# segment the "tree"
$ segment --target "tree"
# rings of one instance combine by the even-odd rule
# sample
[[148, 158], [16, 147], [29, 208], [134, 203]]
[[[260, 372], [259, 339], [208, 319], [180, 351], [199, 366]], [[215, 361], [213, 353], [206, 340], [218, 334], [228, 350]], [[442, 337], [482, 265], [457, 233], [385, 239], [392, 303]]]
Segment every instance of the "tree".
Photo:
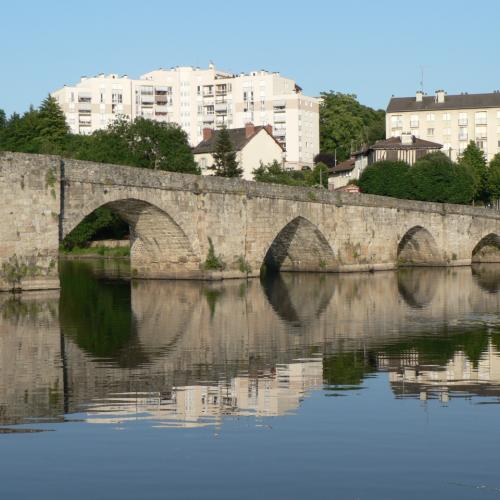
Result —
[[243, 170], [240, 168], [236, 159], [236, 153], [232, 144], [229, 133], [226, 127], [222, 127], [218, 132], [216, 137], [215, 150], [213, 154], [214, 164], [208, 168], [214, 171], [216, 176], [227, 177], [241, 177]]
[[431, 153], [418, 160], [409, 170], [409, 193], [410, 197], [418, 200], [434, 202], [468, 204], [472, 201], [474, 193], [474, 178], [469, 168], [452, 162], [449, 157], [439, 151], [435, 153]]
[[363, 145], [370, 144], [377, 140], [385, 138], [385, 112], [381, 110], [375, 110], [359, 103], [355, 94], [345, 94], [338, 92], [331, 91], [321, 93], [322, 102], [320, 106], [320, 149], [322, 153], [336, 154], [337, 161], [342, 161], [348, 159], [352, 149], [359, 148]]
[[37, 118], [37, 132], [36, 141], [38, 145], [39, 152], [43, 153], [58, 154], [62, 152], [64, 148], [64, 144], [68, 137], [69, 133], [69, 128], [66, 122], [64, 113], [55, 99], [50, 94], [43, 101], [38, 111]]
[[164, 123], [138, 117], [133, 123], [123, 118], [119, 118], [105, 130], [98, 130], [90, 136], [73, 141], [76, 149], [72, 154], [79, 159], [101, 162], [135, 166], [145, 168], [196, 174], [200, 173], [189, 145], [186, 133], [177, 125]]
[[7, 119], [5, 111], [2, 109], [0, 109], [0, 131], [6, 127], [7, 125]]
[[459, 164], [469, 169], [473, 175], [474, 189], [473, 200], [485, 203], [489, 202], [490, 196], [488, 189], [488, 173], [487, 164], [483, 153], [472, 140], [463, 153], [459, 160]]
[[375, 163], [364, 170], [359, 180], [359, 186], [362, 192], [367, 193], [394, 197], [399, 198], [406, 198], [410, 197], [409, 188], [409, 166], [405, 162], [399, 161], [381, 161]]
[[493, 158], [490, 163], [488, 171], [488, 190], [490, 194], [492, 200], [500, 200], [500, 153], [497, 153]]
[[328, 187], [328, 167], [322, 163], [318, 163], [313, 170], [308, 169], [298, 170], [284, 170], [282, 166], [275, 160], [272, 163], [266, 164], [261, 163], [259, 168], [253, 171], [255, 181], [260, 182], [280, 184], [295, 186], [307, 186], [309, 187], [322, 185], [324, 187]]
[[315, 165], [319, 163], [323, 163], [329, 167], [334, 167], [336, 163], [336, 161], [335, 154], [327, 153], [320, 153], [315, 156], [313, 160]]

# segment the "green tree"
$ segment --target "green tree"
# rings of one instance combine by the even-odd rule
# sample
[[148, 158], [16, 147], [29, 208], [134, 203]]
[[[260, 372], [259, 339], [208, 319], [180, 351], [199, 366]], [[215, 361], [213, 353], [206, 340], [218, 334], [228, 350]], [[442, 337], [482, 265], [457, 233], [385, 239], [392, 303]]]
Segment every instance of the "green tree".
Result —
[[213, 154], [214, 164], [208, 168], [213, 170], [216, 176], [227, 177], [241, 177], [243, 170], [240, 168], [236, 159], [236, 153], [232, 144], [229, 133], [226, 127], [222, 127], [217, 133], [215, 146], [215, 150]]
[[145, 168], [196, 174], [200, 173], [189, 145], [186, 133], [177, 125], [164, 123], [138, 117], [133, 123], [123, 118], [119, 118], [105, 130], [98, 130], [86, 139], [73, 140], [74, 145], [73, 155], [80, 159], [108, 163], [127, 165]]
[[0, 109], [0, 131], [6, 127], [7, 125], [7, 119], [5, 111], [2, 109]]
[[472, 201], [474, 193], [474, 178], [469, 168], [461, 164], [457, 165], [450, 160], [448, 156], [440, 152], [429, 154], [418, 160], [409, 170], [409, 196], [417, 200], [434, 202], [468, 204]]
[[399, 161], [381, 161], [375, 163], [364, 170], [359, 180], [359, 186], [362, 192], [370, 194], [374, 194], [394, 197], [399, 198], [410, 198], [409, 185], [409, 167], [405, 162]]
[[385, 138], [385, 112], [381, 110], [375, 110], [367, 106], [360, 104], [356, 95], [331, 91], [321, 93], [322, 102], [320, 106], [320, 148], [322, 153], [336, 153], [337, 162], [348, 159], [352, 149], [356, 149], [364, 145], [373, 143], [377, 140]]
[[43, 101], [38, 111], [37, 118], [36, 142], [38, 143], [38, 151], [42, 153], [59, 154], [64, 150], [64, 145], [69, 135], [69, 128], [66, 122], [65, 116], [56, 99], [49, 95]]
[[500, 200], [500, 153], [497, 153], [490, 162], [488, 172], [488, 190], [490, 194], [492, 200]]
[[328, 167], [322, 163], [318, 163], [313, 170], [306, 169], [302, 170], [285, 170], [276, 160], [268, 164], [261, 163], [259, 167], [253, 171], [255, 181], [259, 182], [281, 184], [293, 186], [318, 186], [322, 184], [324, 188], [328, 186]]
[[485, 203], [489, 202], [490, 195], [488, 191], [488, 172], [486, 160], [483, 153], [472, 140], [463, 153], [459, 160], [459, 164], [469, 169], [473, 175], [474, 183], [474, 189], [473, 200]]

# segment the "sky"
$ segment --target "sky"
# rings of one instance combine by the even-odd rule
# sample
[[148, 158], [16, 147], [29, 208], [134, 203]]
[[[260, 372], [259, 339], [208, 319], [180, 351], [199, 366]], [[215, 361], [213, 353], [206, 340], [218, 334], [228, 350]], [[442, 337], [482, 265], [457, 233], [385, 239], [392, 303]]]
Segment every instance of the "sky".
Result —
[[420, 88], [421, 68], [424, 72], [424, 91], [430, 94], [441, 87], [450, 94], [464, 92], [489, 92], [500, 89], [500, 39], [498, 33], [500, 0], [484, 0], [479, 4], [464, 0], [376, 0], [324, 1], [270, 0], [234, 1], [162, 0], [122, 1], [108, 0], [25, 0], [21, 2], [0, 2], [0, 107], [8, 113], [25, 111], [31, 103], [36, 107], [50, 91], [78, 82], [81, 76], [108, 73], [126, 74], [133, 78], [153, 69], [181, 65], [206, 67], [211, 60], [218, 68], [236, 73], [262, 69], [276, 71], [297, 81], [307, 95], [314, 95], [330, 90], [356, 94], [361, 102], [376, 108], [385, 108], [391, 96], [409, 96]]

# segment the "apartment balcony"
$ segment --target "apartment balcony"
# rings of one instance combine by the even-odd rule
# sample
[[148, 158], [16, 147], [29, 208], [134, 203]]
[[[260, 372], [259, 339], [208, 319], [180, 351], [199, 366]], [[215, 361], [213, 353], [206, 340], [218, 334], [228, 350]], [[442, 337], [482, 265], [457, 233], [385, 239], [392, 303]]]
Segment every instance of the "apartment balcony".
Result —
[[89, 94], [79, 94], [78, 98], [78, 102], [81, 103], [91, 103], [91, 95]]
[[487, 139], [487, 134], [485, 133], [479, 133], [481, 134], [476, 134], [476, 138], [475, 136], [476, 141], [486, 141]]
[[286, 121], [286, 116], [284, 115], [275, 115], [274, 118], [274, 123], [285, 123]]
[[476, 127], [478, 125], [487, 125], [487, 120], [485, 117], [484, 119], [480, 118], [481, 119], [476, 119], [475, 122]]
[[459, 119], [458, 121], [458, 125], [461, 126], [467, 126], [468, 124], [468, 119]]
[[79, 113], [83, 113], [86, 112], [90, 113], [92, 108], [91, 109], [91, 104], [79, 104], [78, 109]]
[[286, 129], [274, 129], [273, 133], [274, 137], [278, 139], [278, 140], [283, 139], [286, 135]]
[[85, 120], [87, 121], [79, 121], [79, 126], [82, 127], [91, 127], [91, 121]]
[[144, 105], [153, 105], [153, 104], [155, 100], [153, 96], [151, 95], [142, 95], [141, 98], [141, 104]]
[[203, 118], [203, 122], [206, 123], [213, 123], [215, 119], [215, 116], [213, 115], [205, 115]]
[[215, 112], [222, 112], [226, 113], [228, 109], [227, 103], [215, 103], [214, 110], [215, 108]]

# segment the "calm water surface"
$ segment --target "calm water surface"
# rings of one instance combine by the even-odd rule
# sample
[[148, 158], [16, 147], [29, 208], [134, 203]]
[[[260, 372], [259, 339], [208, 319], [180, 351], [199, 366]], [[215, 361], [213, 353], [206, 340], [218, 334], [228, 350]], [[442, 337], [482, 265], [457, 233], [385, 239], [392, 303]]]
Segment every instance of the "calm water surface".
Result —
[[0, 293], [0, 499], [195, 499], [454, 498], [500, 498], [500, 268], [492, 265], [455, 269], [421, 269], [382, 273], [337, 275], [285, 274], [268, 280], [228, 281], [222, 283], [130, 281], [126, 263], [62, 262], [62, 291], [25, 294], [20, 297]]

